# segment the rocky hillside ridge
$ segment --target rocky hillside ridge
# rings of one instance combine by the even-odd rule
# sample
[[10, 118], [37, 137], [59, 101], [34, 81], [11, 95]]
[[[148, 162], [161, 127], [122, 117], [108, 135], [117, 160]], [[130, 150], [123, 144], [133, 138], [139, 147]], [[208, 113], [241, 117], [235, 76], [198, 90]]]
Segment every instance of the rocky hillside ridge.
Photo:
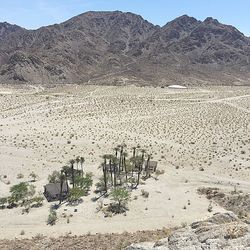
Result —
[[245, 250], [250, 248], [250, 231], [249, 224], [244, 223], [237, 218], [232, 212], [215, 214], [210, 218], [203, 221], [195, 222], [190, 225], [177, 229], [166, 229], [154, 231], [141, 231], [133, 233], [125, 232], [121, 234], [98, 234], [77, 236], [69, 235], [56, 238], [49, 238], [39, 234], [31, 239], [26, 239], [24, 235], [20, 236], [20, 239], [6, 240], [0, 240], [0, 248], [8, 250], [17, 249], [21, 250], [26, 249], [28, 244], [30, 250], [49, 249], [53, 250], [60, 249], [78, 249], [115, 250], [119, 249], [134, 250], [204, 250], [231, 250], [240, 249]]
[[88, 12], [72, 18], [65, 22], [33, 30], [27, 30], [17, 26], [6, 23], [0, 23], [0, 83], [37, 83], [41, 84], [58, 83], [124, 84], [128, 83], [164, 85], [175, 82], [186, 84], [250, 84], [250, 39], [233, 27], [219, 23], [216, 19], [208, 18], [202, 22], [186, 15], [177, 18], [162, 27], [153, 25], [136, 14], [116, 11], [112, 12]]
[[232, 213], [219, 213], [212, 216], [212, 217], [206, 220], [192, 223], [190, 226], [179, 229], [171, 233], [172, 234], [168, 237], [156, 242], [149, 242], [133, 244], [125, 249], [128, 250], [191, 250], [193, 249], [198, 250], [202, 250], [206, 249], [210, 250], [220, 250], [225, 249], [229, 250], [242, 249], [250, 249], [250, 226], [242, 222]]

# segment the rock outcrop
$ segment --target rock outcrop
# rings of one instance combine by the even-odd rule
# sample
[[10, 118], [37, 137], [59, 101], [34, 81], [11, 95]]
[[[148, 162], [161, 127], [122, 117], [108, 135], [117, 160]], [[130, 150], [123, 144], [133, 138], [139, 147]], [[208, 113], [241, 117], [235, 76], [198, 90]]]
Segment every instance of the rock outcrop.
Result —
[[206, 220], [192, 223], [190, 226], [176, 230], [177, 231], [172, 232], [170, 236], [155, 243], [151, 242], [136, 244], [134, 244], [126, 248], [126, 250], [194, 250], [218, 250], [225, 249], [230, 250], [241, 249], [243, 250], [250, 249], [250, 230], [249, 226], [241, 221], [232, 213], [220, 213], [212, 215], [212, 217]]

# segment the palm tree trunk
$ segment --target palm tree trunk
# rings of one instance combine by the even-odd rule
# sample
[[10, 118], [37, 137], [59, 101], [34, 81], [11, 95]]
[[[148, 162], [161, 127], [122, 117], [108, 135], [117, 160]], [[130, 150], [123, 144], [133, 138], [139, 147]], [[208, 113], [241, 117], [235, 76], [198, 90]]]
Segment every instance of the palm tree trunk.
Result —
[[122, 146], [120, 152], [119, 165], [119, 176], [120, 174], [121, 169], [122, 159], [123, 148]]
[[126, 159], [124, 155], [124, 166], [125, 172], [126, 182], [127, 184], [127, 172], [126, 163]]
[[74, 178], [74, 165], [72, 163], [71, 167], [72, 175], [72, 181], [73, 189], [75, 187]]
[[116, 176], [117, 178], [116, 174], [117, 170], [116, 172], [116, 167], [117, 167], [115, 163], [114, 165], [114, 186], [115, 188], [117, 183]]
[[83, 177], [83, 163], [81, 163], [81, 174]]
[[137, 180], [136, 188], [138, 186], [140, 181], [140, 177], [141, 171], [139, 169], [138, 173]]
[[106, 168], [106, 159], [104, 161], [103, 172], [104, 182], [105, 190], [107, 193], [107, 181]]
[[148, 177], [149, 173], [149, 166], [150, 156], [148, 156], [146, 167], [146, 177]]
[[60, 203], [59, 204], [63, 203], [62, 202], [62, 196], [63, 182], [63, 174], [61, 170], [60, 183], [60, 195], [59, 200], [60, 198]]
[[113, 187], [113, 177], [112, 170], [113, 172], [112, 167], [111, 160], [110, 158], [109, 165], [110, 169], [111, 183]]

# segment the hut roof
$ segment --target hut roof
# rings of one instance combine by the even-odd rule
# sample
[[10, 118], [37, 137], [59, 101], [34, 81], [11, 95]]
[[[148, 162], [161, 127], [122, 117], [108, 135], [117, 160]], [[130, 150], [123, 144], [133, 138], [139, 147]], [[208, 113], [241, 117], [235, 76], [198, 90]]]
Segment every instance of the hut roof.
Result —
[[[47, 193], [48, 193], [53, 196], [56, 195], [60, 194], [61, 187], [61, 183], [50, 183], [44, 186], [44, 187]], [[66, 182], [64, 182], [62, 186], [62, 192], [68, 192], [68, 186]]]

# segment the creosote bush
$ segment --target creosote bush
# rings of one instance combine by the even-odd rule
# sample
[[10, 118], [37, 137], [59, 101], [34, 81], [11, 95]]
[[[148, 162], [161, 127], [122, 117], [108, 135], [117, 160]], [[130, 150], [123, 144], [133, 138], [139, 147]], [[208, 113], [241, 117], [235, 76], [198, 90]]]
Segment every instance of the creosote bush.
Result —
[[128, 202], [130, 198], [130, 193], [127, 189], [123, 188], [114, 188], [111, 192], [110, 194], [111, 198], [115, 203], [110, 204], [110, 211], [114, 212], [115, 213], [122, 213], [126, 211], [127, 209], [126, 207]]
[[55, 225], [58, 218], [57, 217], [57, 213], [53, 207], [51, 207], [50, 210], [50, 212], [48, 216], [47, 223], [47, 224], [53, 226], [51, 225]]
[[48, 179], [49, 183], [59, 183], [60, 181], [60, 177], [61, 175], [59, 171], [53, 171], [53, 173], [52, 174], [48, 176]]
[[149, 196], [149, 192], [145, 191], [146, 190], [141, 190], [141, 194], [144, 198], [148, 198]]

